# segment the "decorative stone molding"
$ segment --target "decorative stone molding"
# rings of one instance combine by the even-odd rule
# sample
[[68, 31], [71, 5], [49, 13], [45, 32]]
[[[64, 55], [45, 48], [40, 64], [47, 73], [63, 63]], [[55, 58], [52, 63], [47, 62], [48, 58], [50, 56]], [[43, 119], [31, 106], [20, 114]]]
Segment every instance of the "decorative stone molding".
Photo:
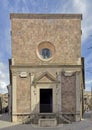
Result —
[[14, 65], [14, 58], [12, 58], [12, 65]]
[[76, 75], [80, 75], [80, 71], [76, 71]]
[[73, 71], [64, 71], [63, 74], [65, 76], [72, 76], [76, 73]]
[[[41, 84], [55, 84], [53, 83], [57, 84], [61, 82], [57, 80], [59, 79], [56, 79], [53, 75], [48, 72], [45, 72], [43, 73], [39, 76], [38, 77], [34, 77], [32, 84], [32, 85]], [[46, 82], [45, 79], [43, 83], [41, 80], [43, 77], [44, 79], [44, 77], [48, 80]]]
[[12, 70], [12, 75], [15, 76], [17, 75], [17, 71], [16, 70]]
[[78, 58], [77, 63], [79, 65], [83, 64], [81, 62], [81, 58]]
[[[44, 41], [40, 43], [37, 47], [36, 51], [37, 55], [40, 59], [40, 60], [44, 61], [48, 61], [52, 59], [54, 57], [55, 53], [55, 47], [51, 42], [47, 41]], [[48, 53], [47, 56], [49, 57], [46, 58], [45, 59], [41, 53], [42, 50], [46, 49], [48, 49], [49, 53], [47, 52]], [[45, 51], [46, 51], [47, 50], [45, 50]], [[46, 56], [46, 53], [45, 54]], [[48, 54], [49, 54], [49, 55], [48, 56]]]
[[27, 65], [19, 64], [18, 66], [18, 64], [11, 66], [11, 70], [12, 69], [18, 68], [17, 69], [23, 68], [21, 69], [30, 68], [57, 68], [55, 67], [62, 68], [60, 67], [65, 68], [82, 68], [82, 65], [63, 65], [57, 64], [53, 63], [55, 64], [43, 65], [30, 64], [32, 65], [28, 64], [25, 64]]
[[28, 73], [26, 72], [21, 72], [20, 75], [21, 78], [26, 78], [28, 75]]
[[20, 18], [25, 19], [82, 19], [82, 15], [80, 14], [38, 14], [40, 15], [36, 14], [17, 14], [13, 13], [11, 14], [10, 15], [10, 19], [15, 18], [17, 18], [22, 19]]

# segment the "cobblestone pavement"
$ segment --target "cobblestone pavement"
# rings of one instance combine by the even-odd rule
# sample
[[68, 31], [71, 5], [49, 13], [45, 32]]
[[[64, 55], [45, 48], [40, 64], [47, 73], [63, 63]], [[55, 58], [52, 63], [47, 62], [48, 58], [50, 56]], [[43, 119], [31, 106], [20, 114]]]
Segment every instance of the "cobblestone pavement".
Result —
[[7, 122], [6, 120], [5, 122], [5, 115], [1, 116], [0, 115], [0, 119], [4, 118], [2, 119], [4, 120], [0, 120], [0, 130], [92, 130], [92, 123], [91, 116], [91, 112], [86, 112], [84, 115], [84, 119], [83, 120], [79, 122], [75, 122], [71, 124], [63, 124], [59, 126], [51, 128], [44, 128], [34, 127], [30, 124], [18, 124], [12, 123], [7, 120], [8, 118], [8, 114], [6, 117]]

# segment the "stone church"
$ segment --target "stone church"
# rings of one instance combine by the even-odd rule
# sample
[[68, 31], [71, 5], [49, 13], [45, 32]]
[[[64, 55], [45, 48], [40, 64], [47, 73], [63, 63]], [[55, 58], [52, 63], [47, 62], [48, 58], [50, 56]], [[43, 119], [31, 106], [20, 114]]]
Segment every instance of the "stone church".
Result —
[[32, 116], [39, 124], [44, 125], [47, 120], [47, 125], [50, 121], [52, 125], [58, 124], [58, 119], [62, 119], [59, 121], [67, 121], [65, 122], [72, 121], [80, 121], [82, 117], [83, 111], [83, 100], [84, 79], [84, 61], [81, 55], [81, 34], [82, 36], [81, 26], [82, 14], [10, 14], [11, 24], [11, 31], [12, 53], [12, 57], [10, 61], [10, 72], [11, 94], [12, 99], [11, 104], [12, 110], [11, 112], [12, 122], [26, 121], [29, 118], [31, 122]]

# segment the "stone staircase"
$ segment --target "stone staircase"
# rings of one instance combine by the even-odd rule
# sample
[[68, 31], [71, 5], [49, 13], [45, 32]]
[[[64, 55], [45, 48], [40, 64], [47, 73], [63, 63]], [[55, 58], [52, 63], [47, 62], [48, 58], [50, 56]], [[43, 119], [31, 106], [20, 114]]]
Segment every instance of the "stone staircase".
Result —
[[47, 127], [47, 124], [51, 124], [51, 127], [53, 124], [53, 126], [61, 124], [68, 124], [72, 123], [71, 119], [67, 116], [69, 115], [64, 115], [56, 113], [39, 113], [35, 114], [30, 114], [29, 117], [24, 120], [23, 121], [24, 124], [32, 124], [42, 126], [44, 126], [44, 123]]

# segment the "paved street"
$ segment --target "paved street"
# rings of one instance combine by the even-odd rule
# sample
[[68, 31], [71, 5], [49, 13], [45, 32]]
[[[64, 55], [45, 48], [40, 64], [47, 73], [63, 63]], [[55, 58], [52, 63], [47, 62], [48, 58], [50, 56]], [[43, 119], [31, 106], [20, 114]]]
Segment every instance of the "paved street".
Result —
[[90, 115], [91, 113], [90, 112], [86, 112], [84, 115], [84, 119], [80, 122], [75, 122], [71, 124], [63, 124], [60, 126], [52, 128], [45, 128], [33, 127], [32, 125], [28, 124], [18, 124], [12, 123], [7, 120], [8, 119], [8, 115], [6, 115], [6, 120], [8, 121], [5, 121], [5, 114], [4, 116], [0, 116], [0, 119], [4, 119], [2, 120], [0, 120], [0, 130], [37, 130], [38, 128], [38, 130], [42, 129], [43, 130], [48, 130], [46, 129], [50, 130], [54, 129], [52, 130], [92, 130], [92, 122], [90, 118], [91, 116]]
[[91, 112], [89, 111], [85, 113], [83, 117], [85, 119], [91, 119]]

